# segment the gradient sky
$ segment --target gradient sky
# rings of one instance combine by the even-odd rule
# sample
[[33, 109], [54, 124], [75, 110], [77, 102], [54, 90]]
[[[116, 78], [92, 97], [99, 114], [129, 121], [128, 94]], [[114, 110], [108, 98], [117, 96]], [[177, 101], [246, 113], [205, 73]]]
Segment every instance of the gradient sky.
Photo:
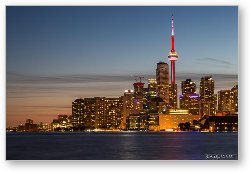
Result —
[[176, 63], [176, 73], [178, 87], [183, 79], [190, 78], [197, 82], [197, 88], [201, 76], [208, 74], [214, 75], [216, 91], [223, 89], [229, 89], [237, 84], [238, 66], [238, 7], [171, 7], [83, 7], [14, 7], [8, 6], [6, 12], [6, 22], [7, 100], [7, 126], [23, 123], [26, 118], [33, 118], [36, 123], [40, 121], [50, 123], [57, 114], [71, 114], [71, 102], [77, 97], [91, 97], [98, 96], [117, 97], [122, 95], [124, 90], [132, 88], [135, 75], [141, 75], [147, 78], [155, 76], [156, 62], [167, 61], [167, 55], [170, 49], [171, 17], [173, 12], [175, 20], [175, 48], [179, 55], [179, 59]]

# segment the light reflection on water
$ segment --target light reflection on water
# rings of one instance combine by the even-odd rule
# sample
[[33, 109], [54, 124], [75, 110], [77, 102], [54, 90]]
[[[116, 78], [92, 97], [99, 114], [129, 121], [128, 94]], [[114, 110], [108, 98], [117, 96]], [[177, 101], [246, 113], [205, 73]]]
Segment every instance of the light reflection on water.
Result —
[[211, 133], [189, 132], [107, 132], [87, 132], [85, 133], [7, 133], [6, 142], [6, 159], [58, 159], [81, 160], [87, 159], [94, 160], [117, 160], [121, 159], [128, 160], [180, 160], [205, 159], [205, 154], [232, 154], [237, 155], [238, 151], [238, 133]]

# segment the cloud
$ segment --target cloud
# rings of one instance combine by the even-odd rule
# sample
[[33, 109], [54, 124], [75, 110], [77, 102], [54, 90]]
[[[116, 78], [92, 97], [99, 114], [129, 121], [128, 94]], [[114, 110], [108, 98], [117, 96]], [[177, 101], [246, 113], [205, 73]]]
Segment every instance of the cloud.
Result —
[[[19, 98], [17, 99], [28, 98], [50, 98], [57, 97], [55, 98], [86, 97], [105, 96], [118, 97], [123, 94], [124, 89], [133, 89], [134, 76], [116, 75], [89, 75], [85, 74], [81, 75], [51, 76], [42, 76], [24, 75], [11, 73], [7, 73], [7, 99], [12, 99]], [[231, 87], [238, 82], [238, 75], [234, 74], [208, 74], [186, 73], [177, 73], [176, 78], [176, 82], [180, 88], [181, 82], [189, 78], [198, 83], [197, 84], [197, 88], [199, 88], [199, 82], [201, 77], [205, 76], [210, 75], [214, 78], [216, 90]], [[144, 76], [145, 88], [147, 85], [147, 78], [156, 78], [153, 74], [151, 75], [141, 75]]]
[[212, 76], [212, 79], [213, 77], [215, 81], [228, 80], [234, 80], [238, 78], [238, 75], [236, 74], [221, 74], [205, 73], [201, 74], [193, 73], [177, 73], [176, 75], [176, 79], [182, 81], [186, 79], [199, 80], [202, 78], [200, 77], [208, 76]]
[[228, 66], [232, 67], [234, 65], [228, 61], [222, 60], [219, 58], [203, 57], [205, 58], [199, 58], [197, 59], [199, 63], [204, 63], [202, 64], [211, 63], [214, 65], [221, 65]]
[[[134, 81], [135, 77], [135, 75], [105, 75], [85, 74], [65, 75], [49, 75], [51, 76], [43, 75], [27, 75], [8, 72], [7, 73], [7, 84], [12, 82], [19, 83], [29, 83], [36, 84], [34, 83], [41, 84], [54, 84], [73, 83], [77, 83], [104, 82], [119, 82], [130, 81]], [[152, 77], [149, 75], [143, 77], [147, 78]]]

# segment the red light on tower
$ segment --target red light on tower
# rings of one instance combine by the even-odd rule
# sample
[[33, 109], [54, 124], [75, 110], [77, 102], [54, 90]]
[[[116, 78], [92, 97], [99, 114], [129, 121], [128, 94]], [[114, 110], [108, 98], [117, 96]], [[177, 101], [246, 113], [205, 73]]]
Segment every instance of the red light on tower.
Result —
[[177, 52], [175, 51], [174, 44], [174, 18], [172, 13], [172, 26], [171, 41], [171, 50], [168, 55], [168, 58], [171, 63], [171, 84], [174, 85], [175, 83], [175, 62], [178, 58]]

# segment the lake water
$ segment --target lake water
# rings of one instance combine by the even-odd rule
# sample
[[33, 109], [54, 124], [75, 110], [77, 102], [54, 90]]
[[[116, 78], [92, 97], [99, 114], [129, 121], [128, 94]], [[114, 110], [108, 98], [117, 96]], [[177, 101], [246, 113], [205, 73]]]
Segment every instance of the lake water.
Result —
[[214, 160], [238, 160], [238, 133], [212, 133], [190, 132], [86, 132], [84, 133], [6, 133], [6, 159], [9, 160], [207, 160], [205, 159]]

